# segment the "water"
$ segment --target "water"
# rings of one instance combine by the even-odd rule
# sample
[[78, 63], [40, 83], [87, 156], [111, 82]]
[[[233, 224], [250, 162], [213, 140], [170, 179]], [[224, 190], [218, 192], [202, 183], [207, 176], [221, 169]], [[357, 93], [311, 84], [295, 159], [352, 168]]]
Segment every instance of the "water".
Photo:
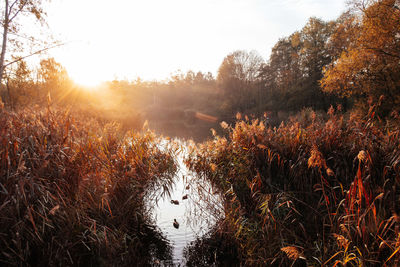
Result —
[[[184, 248], [192, 241], [206, 233], [222, 215], [223, 209], [221, 199], [218, 194], [214, 192], [210, 184], [203, 180], [198, 178], [191, 174], [183, 162], [183, 158], [187, 150], [183, 146], [183, 151], [177, 157], [177, 161], [179, 169], [175, 178], [175, 182], [170, 195], [158, 200], [158, 203], [152, 203], [152, 213], [157, 225], [171, 244], [173, 249], [173, 260], [172, 264], [168, 262], [161, 263], [164, 265], [185, 266], [185, 260], [183, 256]], [[173, 226], [174, 218], [179, 224], [178, 230]], [[179, 200], [179, 205], [172, 204], [170, 200]], [[188, 198], [184, 201], [182, 197], [187, 194]]]

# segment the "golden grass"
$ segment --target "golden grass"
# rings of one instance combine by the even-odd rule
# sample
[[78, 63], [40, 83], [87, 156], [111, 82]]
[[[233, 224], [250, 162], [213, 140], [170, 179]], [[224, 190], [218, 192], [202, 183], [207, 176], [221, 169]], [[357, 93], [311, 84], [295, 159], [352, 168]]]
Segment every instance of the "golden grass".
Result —
[[152, 224], [144, 206], [144, 198], [151, 188], [167, 188], [172, 182], [172, 177], [176, 168], [171, 150], [161, 151], [157, 146], [156, 136], [150, 132], [141, 133], [123, 130], [121, 124], [90, 116], [86, 113], [71, 113], [67, 110], [49, 108], [44, 110], [26, 109], [15, 112], [9, 112], [0, 107], [0, 265], [99, 265], [114, 266], [138, 264], [148, 264], [158, 257], [168, 257], [168, 246], [165, 239], [157, 231]]
[[[187, 162], [190, 168], [208, 179], [216, 186], [225, 192], [225, 219], [224, 224], [235, 239], [245, 265], [288, 265], [293, 264], [322, 265], [377, 266], [397, 264], [399, 257], [399, 193], [398, 182], [400, 178], [400, 122], [397, 117], [385, 123], [375, 120], [373, 116], [362, 117], [359, 113], [354, 112], [348, 116], [337, 114], [332, 107], [324, 120], [311, 111], [303, 121], [295, 118], [277, 128], [266, 127], [266, 122], [239, 118], [234, 126], [224, 125], [228, 138], [215, 135], [214, 140], [205, 143], [192, 150]], [[294, 257], [297, 253], [292, 248], [301, 249], [304, 258]]]

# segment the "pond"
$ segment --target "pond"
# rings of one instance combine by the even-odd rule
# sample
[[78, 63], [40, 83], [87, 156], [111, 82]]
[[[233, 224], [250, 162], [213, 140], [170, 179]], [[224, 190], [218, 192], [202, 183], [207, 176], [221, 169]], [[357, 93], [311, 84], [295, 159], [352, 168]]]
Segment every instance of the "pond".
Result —
[[[219, 194], [213, 190], [211, 186], [207, 181], [196, 176], [188, 170], [183, 161], [187, 151], [185, 143], [178, 141], [182, 148], [180, 153], [176, 157], [176, 161], [178, 165], [178, 170], [174, 179], [174, 185], [170, 191], [170, 195], [166, 195], [154, 203], [149, 203], [153, 218], [160, 230], [170, 243], [172, 250], [173, 261], [160, 263], [162, 265], [185, 266], [184, 250], [192, 241], [208, 232], [223, 215], [223, 211], [222, 200]], [[174, 226], [174, 220], [178, 221], [179, 227]], [[171, 200], [178, 201], [179, 204], [172, 203]]]

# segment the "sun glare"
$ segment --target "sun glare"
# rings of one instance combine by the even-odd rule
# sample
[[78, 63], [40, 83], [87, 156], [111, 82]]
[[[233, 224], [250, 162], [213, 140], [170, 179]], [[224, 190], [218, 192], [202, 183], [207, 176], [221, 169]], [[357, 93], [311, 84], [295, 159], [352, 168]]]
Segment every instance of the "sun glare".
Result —
[[[327, 17], [331, 18], [337, 15], [344, 4], [345, 0], [327, 1], [320, 0], [288, 1], [248, 1], [244, 0], [232, 1], [183, 1], [177, 0], [163, 1], [159, 0], [145, 1], [132, 0], [114, 1], [119, 4], [112, 4], [105, 0], [69, 0], [67, 1], [54, 1], [53, 6], [49, 13], [49, 23], [55, 31], [59, 33], [63, 39], [73, 41], [55, 52], [51, 51], [57, 61], [67, 68], [71, 76], [78, 84], [94, 86], [100, 83], [99, 78], [103, 81], [126, 77], [130, 79], [137, 77], [147, 80], [164, 79], [177, 70], [210, 71], [215, 73], [223, 59], [227, 54], [235, 50], [256, 50], [263, 53], [268, 51], [267, 46], [274, 46], [274, 41], [303, 25], [309, 16]], [[87, 12], [96, 6], [95, 12]], [[310, 8], [304, 3], [313, 3]], [[74, 19], [70, 19], [70, 14], [74, 14]], [[280, 16], [289, 12], [289, 16]], [[222, 20], [221, 14], [227, 15]], [[203, 18], [207, 13], [207, 20]]]
[[75, 84], [76, 84], [82, 87], [87, 90], [95, 90], [100, 85], [102, 81], [99, 80], [99, 77], [93, 77], [90, 75], [85, 75], [83, 72], [82, 75], [71, 75], [71, 77]]

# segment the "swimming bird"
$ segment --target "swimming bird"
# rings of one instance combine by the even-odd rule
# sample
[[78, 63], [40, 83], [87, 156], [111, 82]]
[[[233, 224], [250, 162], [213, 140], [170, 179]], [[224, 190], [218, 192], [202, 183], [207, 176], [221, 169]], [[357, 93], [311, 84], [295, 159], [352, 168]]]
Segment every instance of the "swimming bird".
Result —
[[184, 194], [186, 195], [182, 196], [182, 200], [184, 200], [188, 198], [188, 194]]
[[176, 220], [175, 218], [173, 224], [173, 225], [177, 230], [179, 228], [179, 224]]
[[190, 189], [190, 185], [187, 185], [186, 188], [186, 190], [189, 190]]
[[177, 200], [171, 200], [171, 203], [177, 205], [179, 205], [179, 201]]

